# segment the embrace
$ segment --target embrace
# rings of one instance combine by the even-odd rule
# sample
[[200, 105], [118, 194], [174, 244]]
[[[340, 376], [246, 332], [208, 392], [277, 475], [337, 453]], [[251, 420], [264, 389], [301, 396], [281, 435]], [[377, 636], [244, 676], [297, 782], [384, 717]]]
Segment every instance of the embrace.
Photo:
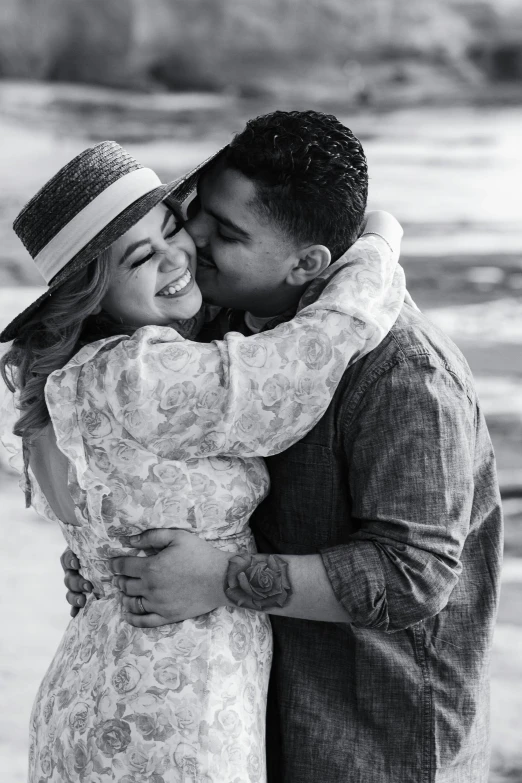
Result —
[[62, 558], [72, 617], [38, 692], [30, 722], [29, 783], [487, 783], [489, 758], [489, 659], [498, 599], [502, 541], [502, 516], [493, 449], [468, 366], [456, 346], [424, 317], [410, 298], [399, 261], [402, 228], [388, 212], [367, 212], [368, 169], [361, 143], [336, 117], [310, 112], [277, 112], [252, 120], [224, 149], [183, 177], [167, 185], [114, 142], [99, 143], [70, 161], [24, 206], [13, 227], [50, 287], [6, 327], [0, 340], [11, 343], [2, 359], [1, 436], [21, 474], [27, 505], [60, 526], [68, 547]]

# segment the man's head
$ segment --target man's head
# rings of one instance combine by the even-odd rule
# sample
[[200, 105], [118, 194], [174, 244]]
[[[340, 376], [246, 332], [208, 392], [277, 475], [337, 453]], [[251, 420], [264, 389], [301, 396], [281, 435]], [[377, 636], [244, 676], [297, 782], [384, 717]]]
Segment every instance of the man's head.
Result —
[[198, 248], [198, 282], [205, 299], [216, 304], [248, 310], [257, 315], [272, 315], [296, 305], [304, 289], [329, 263], [342, 255], [359, 235], [366, 205], [368, 180], [366, 159], [361, 145], [354, 135], [334, 117], [316, 112], [277, 112], [250, 121], [200, 181], [197, 198], [190, 207], [187, 228]]

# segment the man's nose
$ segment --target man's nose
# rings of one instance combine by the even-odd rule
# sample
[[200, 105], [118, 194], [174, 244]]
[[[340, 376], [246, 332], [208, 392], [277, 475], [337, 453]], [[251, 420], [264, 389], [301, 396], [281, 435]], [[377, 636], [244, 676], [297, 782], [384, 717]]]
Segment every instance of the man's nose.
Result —
[[208, 246], [210, 233], [210, 227], [209, 222], [202, 211], [198, 211], [191, 217], [187, 220], [184, 226], [190, 236], [198, 249]]

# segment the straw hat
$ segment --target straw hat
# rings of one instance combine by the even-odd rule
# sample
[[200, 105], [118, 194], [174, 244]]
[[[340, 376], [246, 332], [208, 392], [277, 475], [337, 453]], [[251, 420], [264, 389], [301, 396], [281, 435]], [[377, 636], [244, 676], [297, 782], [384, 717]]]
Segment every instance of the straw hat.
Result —
[[181, 202], [192, 192], [202, 171], [220, 154], [221, 150], [184, 176], [168, 184], [163, 184], [152, 170], [144, 167], [114, 141], [104, 141], [80, 154], [59, 171], [26, 205], [18, 215], [13, 225], [14, 230], [32, 257], [38, 269], [49, 286], [48, 290], [13, 320], [0, 335], [0, 342], [7, 342], [16, 338], [24, 324], [58, 287], [88, 265], [151, 210], [155, 206], [169, 197]]

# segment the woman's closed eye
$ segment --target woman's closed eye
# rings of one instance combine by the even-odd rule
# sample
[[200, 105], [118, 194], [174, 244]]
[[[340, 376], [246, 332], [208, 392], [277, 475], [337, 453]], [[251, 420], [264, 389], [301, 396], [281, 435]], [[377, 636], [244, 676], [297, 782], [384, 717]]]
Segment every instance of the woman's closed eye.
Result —
[[171, 228], [165, 237], [167, 240], [172, 238], [178, 234], [183, 228], [185, 224], [181, 221], [178, 222], [178, 223]]
[[[157, 253], [159, 251], [155, 251], [148, 254], [144, 257], [134, 262], [130, 266], [130, 268], [133, 269], [137, 268], [153, 258]], [[175, 237], [180, 231], [183, 227], [183, 224], [180, 220], [175, 226], [170, 229], [168, 234], [163, 238], [167, 241]]]
[[130, 269], [135, 269], [139, 267], [154, 257], [155, 253], [151, 253], [139, 260], [134, 262], [130, 265]]

